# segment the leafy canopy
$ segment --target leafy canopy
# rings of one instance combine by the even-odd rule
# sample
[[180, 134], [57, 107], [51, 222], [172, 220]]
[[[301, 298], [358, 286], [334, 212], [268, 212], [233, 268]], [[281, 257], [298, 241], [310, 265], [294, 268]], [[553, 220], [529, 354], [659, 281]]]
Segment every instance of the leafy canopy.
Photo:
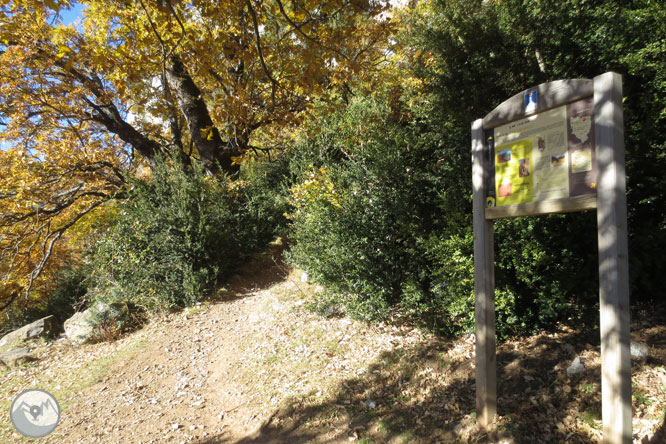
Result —
[[124, 196], [130, 172], [154, 164], [156, 157], [179, 158], [186, 169], [192, 159], [199, 159], [208, 173], [236, 177], [239, 159], [247, 150], [259, 153], [277, 148], [264, 136], [273, 130], [297, 125], [316, 99], [327, 101], [348, 93], [359, 79], [371, 80], [387, 54], [390, 21], [384, 14], [388, 2], [372, 0], [293, 1], [113, 0], [85, 0], [81, 23], [63, 26], [59, 14], [73, 5], [67, 0], [0, 0], [0, 201], [0, 309], [30, 291], [36, 279], [51, 266], [49, 262], [65, 232], [110, 199]]

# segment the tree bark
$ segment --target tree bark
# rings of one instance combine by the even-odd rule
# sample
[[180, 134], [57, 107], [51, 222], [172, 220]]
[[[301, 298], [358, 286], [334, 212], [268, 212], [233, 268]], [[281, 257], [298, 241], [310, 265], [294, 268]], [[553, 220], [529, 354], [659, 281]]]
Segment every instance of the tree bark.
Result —
[[92, 116], [93, 120], [105, 126], [109, 132], [115, 134], [123, 141], [131, 145], [152, 164], [157, 154], [161, 152], [161, 145], [157, 142], [143, 135], [123, 119], [115, 106], [110, 103], [105, 105], [92, 105], [96, 111]]
[[238, 171], [238, 165], [232, 165], [232, 156], [239, 155], [239, 150], [233, 144], [223, 142], [218, 130], [214, 125], [207, 107], [198, 88], [180, 60], [177, 56], [172, 56], [166, 71], [167, 82], [177, 99], [180, 109], [186, 120], [192, 140], [206, 169], [213, 173], [222, 171], [234, 176]]

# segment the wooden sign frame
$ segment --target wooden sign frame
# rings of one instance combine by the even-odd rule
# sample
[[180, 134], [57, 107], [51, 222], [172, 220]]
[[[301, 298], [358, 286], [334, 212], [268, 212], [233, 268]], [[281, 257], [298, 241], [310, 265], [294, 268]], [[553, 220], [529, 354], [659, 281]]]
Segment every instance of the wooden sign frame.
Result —
[[[497, 412], [495, 319], [494, 292], [494, 262], [493, 219], [596, 209], [597, 213], [599, 259], [601, 356], [602, 366], [602, 415], [604, 444], [631, 444], [632, 438], [631, 373], [629, 323], [629, 302], [626, 185], [622, 96], [622, 78], [618, 73], [609, 72], [591, 79], [578, 79], [554, 81], [523, 91], [504, 102], [482, 119], [475, 120], [472, 125], [472, 167], [473, 191], [476, 347], [476, 401], [478, 422], [485, 427], [492, 423]], [[524, 203], [487, 209], [489, 175], [496, 173], [489, 168], [487, 130], [586, 98], [592, 98], [594, 110], [594, 141], [596, 153], [596, 194]]]

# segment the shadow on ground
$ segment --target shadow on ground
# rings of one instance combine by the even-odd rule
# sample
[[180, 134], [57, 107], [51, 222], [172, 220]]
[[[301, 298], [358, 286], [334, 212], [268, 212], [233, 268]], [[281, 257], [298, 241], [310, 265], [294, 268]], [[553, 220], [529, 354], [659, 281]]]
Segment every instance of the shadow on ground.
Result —
[[[233, 439], [225, 432], [196, 442], [200, 444], [359, 443], [471, 443], [500, 442], [510, 444], [585, 444], [601, 442], [601, 420], [599, 346], [599, 329], [580, 331], [565, 327], [557, 331], [504, 343], [497, 348], [498, 420], [490, 432], [483, 431], [476, 425], [473, 342], [462, 340], [435, 339], [411, 348], [398, 348], [380, 355], [361, 376], [340, 382], [334, 389], [334, 395], [323, 399], [314, 395], [285, 401], [256, 432], [240, 439]], [[234, 276], [226, 287], [213, 298], [218, 301], [246, 297], [253, 292], [268, 288], [284, 279], [288, 272], [282, 263], [282, 254], [287, 245], [277, 241], [264, 253], [253, 256], [242, 274]], [[652, 370], [666, 367], [666, 328], [653, 320], [645, 320], [639, 327], [639, 339], [652, 345], [649, 360], [632, 364], [633, 375], [646, 367]], [[665, 403], [656, 432], [636, 436], [642, 444], [666, 443]], [[586, 366], [583, 375], [568, 377], [565, 370], [577, 355]], [[647, 407], [634, 397], [634, 417], [642, 417]], [[666, 388], [661, 388], [662, 398], [666, 396]]]
[[[471, 354], [474, 345], [461, 340], [454, 342], [438, 340], [412, 348], [399, 348], [381, 355], [362, 376], [341, 382], [336, 388], [333, 396], [323, 400], [314, 396], [290, 401], [274, 412], [257, 432], [240, 440], [232, 441], [222, 435], [206, 439], [198, 444], [335, 443], [355, 441], [366, 443], [466, 443], [489, 442], [495, 439], [514, 444], [599, 442], [601, 425], [600, 404], [600, 368], [598, 362], [599, 338], [598, 330], [581, 333], [566, 328], [558, 332], [506, 343], [498, 348], [498, 422], [490, 437], [476, 426], [475, 413], [474, 359]], [[577, 354], [586, 365], [585, 373], [575, 378], [566, 376], [566, 368]], [[665, 428], [662, 415], [660, 429], [654, 437], [646, 435], [644, 442], [653, 444], [664, 442]], [[662, 367], [665, 361], [658, 359], [634, 365], [634, 372], [642, 366]], [[635, 416], [641, 408], [634, 399]], [[661, 328], [658, 334], [665, 338], [665, 329]]]
[[212, 302], [222, 302], [236, 299], [246, 297], [251, 293], [267, 289], [274, 285], [283, 281], [289, 272], [284, 263], [284, 253], [289, 247], [287, 241], [279, 237], [277, 240], [269, 244], [265, 251], [250, 255], [240, 268], [238, 273], [231, 276], [227, 282], [213, 294], [208, 298]]

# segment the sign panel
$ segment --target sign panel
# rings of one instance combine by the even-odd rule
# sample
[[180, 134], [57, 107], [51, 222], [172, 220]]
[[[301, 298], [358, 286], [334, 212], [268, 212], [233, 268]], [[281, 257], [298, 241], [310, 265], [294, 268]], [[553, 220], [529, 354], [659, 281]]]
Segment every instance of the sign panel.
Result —
[[594, 112], [593, 101], [590, 97], [499, 126], [486, 132], [489, 154], [488, 163], [490, 170], [488, 176], [486, 206], [490, 208], [544, 201], [562, 199], [596, 193], [596, 158], [594, 138]]
[[632, 444], [631, 368], [629, 324], [629, 295], [625, 166], [621, 75], [610, 72], [591, 79], [573, 79], [549, 82], [511, 97], [482, 119], [475, 120], [472, 125], [472, 166], [474, 241], [476, 353], [476, 401], [479, 425], [486, 428], [495, 420], [497, 409], [497, 375], [493, 219], [597, 209], [599, 259], [602, 415], [604, 444]]

